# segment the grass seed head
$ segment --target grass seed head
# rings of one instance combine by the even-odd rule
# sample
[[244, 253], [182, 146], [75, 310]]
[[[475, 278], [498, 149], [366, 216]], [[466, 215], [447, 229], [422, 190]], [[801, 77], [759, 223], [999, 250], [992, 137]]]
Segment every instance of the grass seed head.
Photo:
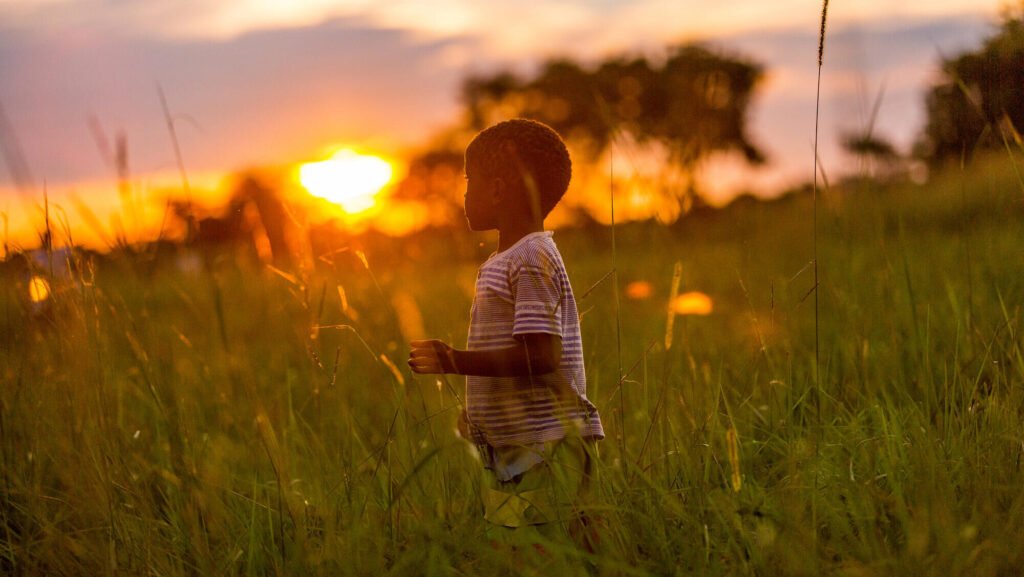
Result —
[[818, 65], [820, 68], [823, 64], [823, 59], [825, 40], [826, 24], [827, 16], [828, 0], [824, 0], [822, 9], [819, 35], [818, 56]]

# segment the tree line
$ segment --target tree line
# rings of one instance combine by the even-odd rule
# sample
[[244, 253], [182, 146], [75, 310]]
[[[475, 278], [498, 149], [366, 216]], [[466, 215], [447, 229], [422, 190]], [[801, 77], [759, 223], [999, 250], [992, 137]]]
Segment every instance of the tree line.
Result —
[[[699, 167], [713, 154], [736, 153], [750, 165], [765, 164], [767, 154], [749, 133], [749, 108], [766, 73], [763, 65], [743, 55], [730, 54], [695, 43], [672, 48], [663, 59], [613, 56], [589, 66], [564, 57], [544, 62], [533, 75], [520, 75], [507, 70], [465, 79], [461, 89], [462, 119], [434, 145], [411, 161], [410, 176], [398, 187], [397, 196], [442, 202], [458, 215], [458, 182], [462, 167], [461, 151], [474, 133], [495, 122], [516, 116], [536, 119], [553, 126], [590, 162], [598, 160], [618, 138], [640, 146], [660, 147], [672, 168], [686, 177], [676, 196], [699, 195]], [[869, 129], [842, 134], [841, 144], [848, 153], [879, 166], [892, 166], [908, 158], [923, 161], [933, 170], [969, 159], [981, 152], [1008, 147], [1023, 148], [1019, 131], [1024, 124], [1024, 1], [1017, 8], [1005, 10], [999, 29], [978, 48], [941, 60], [938, 79], [925, 95], [926, 124], [908, 156]]]
[[969, 160], [979, 152], [1010, 148], [1023, 149], [1020, 131], [1024, 129], [1024, 1], [1015, 7], [1006, 9], [999, 29], [978, 48], [946, 59], [942, 62], [940, 80], [926, 93], [927, 122], [915, 152], [933, 167]]

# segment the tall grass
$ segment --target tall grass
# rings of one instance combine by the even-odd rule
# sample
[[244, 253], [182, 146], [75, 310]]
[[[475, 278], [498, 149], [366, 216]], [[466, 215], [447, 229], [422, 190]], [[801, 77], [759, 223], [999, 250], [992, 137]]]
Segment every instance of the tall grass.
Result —
[[[824, 62], [824, 53], [827, 25], [828, 0], [823, 0], [820, 22], [817, 57], [817, 70], [815, 100], [815, 121], [813, 159], [814, 164], [812, 192], [813, 212], [812, 232], [813, 242], [813, 260], [814, 332], [814, 374], [815, 390], [814, 394], [815, 406], [815, 428], [820, 432], [821, 424], [821, 386], [820, 329], [820, 289], [818, 241], [818, 175], [820, 170], [818, 149], [820, 109], [821, 75]], [[811, 497], [812, 511], [811, 518], [814, 538], [814, 546], [817, 550], [817, 499], [819, 477], [815, 474]], [[817, 461], [820, 456], [820, 435], [817, 431], [814, 437], [815, 466], [817, 470]]]
[[[609, 419], [591, 504], [602, 544], [592, 556], [565, 542], [549, 542], [546, 551], [496, 549], [484, 539], [477, 487], [481, 464], [454, 432], [459, 399], [438, 380], [393, 370], [407, 354], [399, 316], [417, 306], [427, 335], [462, 341], [479, 254], [447, 237], [365, 245], [366, 267], [354, 251], [342, 252], [292, 279], [223, 254], [204, 267], [147, 269], [117, 257], [95, 263], [95, 279], [84, 273], [56, 284], [48, 310], [28, 305], [24, 276], [5, 274], [0, 299], [2, 402], [0, 409], [0, 566], [9, 574], [425, 575], [474, 574], [694, 574], [1005, 575], [1024, 564], [1019, 544], [1024, 533], [1021, 460], [1024, 449], [1024, 347], [1021, 340], [1020, 204], [1011, 169], [966, 171], [967, 195], [957, 182], [847, 194], [835, 189], [821, 208], [821, 250], [829, 258], [829, 281], [818, 287], [831, 306], [821, 322], [820, 422], [815, 404], [814, 322], [803, 298], [813, 283], [801, 271], [812, 198], [797, 197], [694, 216], [671, 228], [642, 224], [617, 225], [617, 270], [621, 281], [648, 280], [655, 289], [650, 299], [621, 301], [622, 366], [617, 362], [615, 302], [601, 286], [580, 299], [589, 388], [597, 407], [610, 414], [620, 387], [627, 391], [621, 426]], [[556, 236], [578, 291], [605, 276], [610, 248], [604, 232], [560, 231]], [[664, 346], [665, 308], [678, 260], [682, 286], [710, 294], [716, 303], [713, 315], [675, 318], [671, 348]], [[959, 246], [971, 246], [971, 274], [967, 273]]]

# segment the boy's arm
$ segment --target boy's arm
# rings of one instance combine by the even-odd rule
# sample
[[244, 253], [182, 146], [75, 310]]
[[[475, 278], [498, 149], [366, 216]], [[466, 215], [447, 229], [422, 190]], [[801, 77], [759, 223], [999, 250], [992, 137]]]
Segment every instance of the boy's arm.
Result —
[[438, 340], [425, 340], [413, 341], [408, 364], [414, 372], [424, 374], [453, 374], [496, 377], [535, 376], [547, 374], [556, 371], [561, 361], [561, 336], [545, 333], [526, 333], [516, 337], [516, 345], [502, 349], [483, 351], [457, 350]]

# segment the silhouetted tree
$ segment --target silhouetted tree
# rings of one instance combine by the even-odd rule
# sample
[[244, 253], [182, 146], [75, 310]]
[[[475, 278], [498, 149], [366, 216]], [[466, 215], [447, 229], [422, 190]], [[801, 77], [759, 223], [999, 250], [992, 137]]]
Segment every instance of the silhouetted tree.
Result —
[[917, 151], [933, 167], [951, 160], [958, 161], [963, 157], [970, 158], [976, 151], [1004, 146], [1004, 139], [1015, 138], [1017, 128], [1024, 126], [1024, 1], [1017, 7], [1006, 11], [1000, 29], [977, 50], [963, 53], [942, 63], [941, 79], [929, 92], [926, 98], [927, 123]]
[[462, 196], [465, 186], [463, 178], [463, 152], [450, 143], [425, 151], [413, 157], [409, 162], [407, 174], [397, 185], [391, 197], [398, 200], [413, 200], [431, 204], [434, 211], [442, 214], [440, 220], [455, 222], [462, 217]]
[[497, 121], [514, 116], [533, 118], [549, 124], [594, 159], [606, 150], [618, 131], [627, 132], [638, 144], [661, 144], [677, 167], [692, 175], [701, 162], [714, 153], [735, 151], [751, 164], [764, 163], [764, 155], [748, 135], [747, 111], [754, 91], [763, 75], [762, 66], [742, 58], [717, 53], [697, 44], [674, 48], [663, 63], [653, 63], [646, 58], [610, 58], [590, 70], [571, 60], [561, 59], [547, 62], [533, 78], [523, 79], [505, 71], [490, 77], [469, 78], [463, 86], [463, 100], [470, 129], [479, 130]]
[[869, 132], [863, 132], [859, 133], [847, 133], [840, 139], [844, 149], [856, 156], [861, 157], [887, 159], [899, 156], [893, 145], [886, 139], [876, 136]]
[[286, 209], [277, 190], [270, 187], [253, 176], [246, 176], [234, 194], [232, 202], [243, 204], [248, 203], [255, 206], [259, 220], [271, 249], [271, 255], [275, 266], [288, 269], [294, 266], [295, 262], [294, 248], [290, 239], [293, 235], [292, 224], [287, 215]]
[[902, 157], [890, 141], [875, 132], [876, 122], [884, 94], [884, 85], [878, 92], [866, 123], [863, 128], [843, 132], [840, 137], [840, 142], [844, 150], [851, 155], [857, 158], [859, 165], [858, 179], [871, 179], [885, 181], [905, 176], [905, 168]]
[[270, 254], [262, 255], [270, 258], [275, 266], [287, 270], [296, 265], [295, 227], [277, 190], [256, 176], [244, 175], [218, 216], [214, 214], [197, 219], [190, 203], [183, 201], [171, 201], [171, 209], [174, 215], [194, 232], [184, 239], [184, 245], [196, 248], [205, 253], [213, 254], [220, 250], [236, 248], [255, 259], [261, 257], [258, 244], [264, 240]]

